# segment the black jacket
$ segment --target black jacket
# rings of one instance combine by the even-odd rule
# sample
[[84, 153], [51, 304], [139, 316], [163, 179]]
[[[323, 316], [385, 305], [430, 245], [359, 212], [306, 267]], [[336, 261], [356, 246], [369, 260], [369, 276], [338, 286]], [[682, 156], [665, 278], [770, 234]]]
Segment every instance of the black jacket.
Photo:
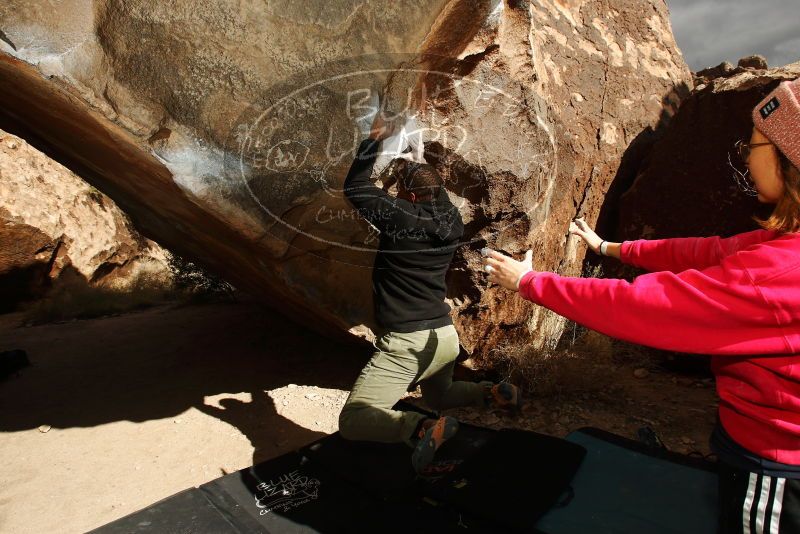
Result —
[[446, 293], [445, 275], [463, 232], [463, 223], [459, 211], [450, 201], [443, 186], [436, 198], [426, 201], [411, 202], [391, 196], [371, 182], [370, 178], [380, 142], [368, 138], [360, 144], [356, 157], [345, 180], [344, 193], [358, 213], [380, 231], [379, 245], [372, 272], [375, 314], [378, 325], [390, 331], [407, 332], [438, 328], [452, 323], [449, 315], [450, 307], [444, 300]]

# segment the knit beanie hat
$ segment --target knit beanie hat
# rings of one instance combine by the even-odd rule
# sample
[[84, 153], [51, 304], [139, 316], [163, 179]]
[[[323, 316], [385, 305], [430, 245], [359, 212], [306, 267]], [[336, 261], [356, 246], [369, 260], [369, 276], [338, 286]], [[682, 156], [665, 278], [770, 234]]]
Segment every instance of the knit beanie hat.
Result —
[[753, 110], [752, 114], [754, 126], [764, 134], [791, 162], [795, 167], [800, 168], [800, 78], [793, 81], [784, 81], [764, 98]]

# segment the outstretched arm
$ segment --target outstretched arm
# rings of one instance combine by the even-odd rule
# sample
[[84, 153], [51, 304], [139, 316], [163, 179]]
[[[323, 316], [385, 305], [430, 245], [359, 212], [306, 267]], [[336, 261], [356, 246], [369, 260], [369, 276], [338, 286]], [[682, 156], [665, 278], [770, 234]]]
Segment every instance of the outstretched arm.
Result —
[[359, 144], [356, 156], [345, 179], [343, 192], [352, 205], [357, 209], [360, 215], [381, 231], [395, 209], [395, 199], [386, 192], [386, 187], [382, 189], [377, 187], [370, 179], [381, 142], [392, 134], [392, 130], [383, 122], [380, 109], [373, 123], [370, 136]]
[[649, 271], [668, 271], [677, 273], [689, 269], [703, 269], [720, 264], [728, 256], [744, 249], [775, 237], [775, 233], [767, 230], [756, 230], [726, 238], [716, 237], [699, 237], [627, 241], [622, 244], [620, 259], [624, 262]]
[[573, 220], [570, 224], [568, 233], [577, 235], [583, 239], [591, 250], [597, 254], [600, 254], [620, 259], [620, 251], [621, 243], [609, 242], [604, 240], [592, 229], [588, 225], [582, 217]]
[[791, 352], [791, 346], [769, 304], [752, 284], [745, 268], [736, 258], [730, 258], [719, 265], [700, 271], [691, 269], [678, 273], [663, 271], [639, 276], [632, 284], [624, 280], [564, 277], [550, 272], [526, 271], [528, 258], [520, 262], [491, 250], [484, 262], [490, 274], [489, 279], [513, 290], [518, 275], [522, 274], [518, 287], [521, 296], [589, 328], [616, 338], [661, 349], [693, 353], [739, 355], [758, 354], [779, 354]]
[[[679, 272], [689, 269], [703, 269], [720, 264], [725, 257], [754, 245], [773, 238], [775, 233], [762, 229], [725, 238], [715, 237], [700, 237], [628, 241], [621, 243], [606, 242], [605, 255], [617, 258], [623, 262], [652, 272], [661, 271]], [[600, 246], [603, 241], [581, 218], [571, 222], [569, 232], [580, 236], [595, 253], [600, 253]]]

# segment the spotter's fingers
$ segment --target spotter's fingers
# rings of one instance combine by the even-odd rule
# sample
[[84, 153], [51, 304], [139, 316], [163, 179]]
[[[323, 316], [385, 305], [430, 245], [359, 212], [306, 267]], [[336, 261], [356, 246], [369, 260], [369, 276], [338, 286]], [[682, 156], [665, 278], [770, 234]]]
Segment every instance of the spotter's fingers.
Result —
[[498, 260], [503, 260], [509, 257], [499, 252], [489, 249], [487, 252], [487, 256], [488, 258], [492, 258]]
[[499, 260], [491, 258], [483, 258], [482, 263], [486, 266], [498, 267], [504, 264], [506, 260]]

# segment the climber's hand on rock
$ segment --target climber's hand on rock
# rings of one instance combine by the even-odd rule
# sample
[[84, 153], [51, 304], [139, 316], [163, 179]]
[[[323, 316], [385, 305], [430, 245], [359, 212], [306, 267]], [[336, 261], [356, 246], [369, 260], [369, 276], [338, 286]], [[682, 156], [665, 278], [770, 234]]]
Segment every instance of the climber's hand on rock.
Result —
[[488, 275], [489, 281], [498, 284], [507, 289], [515, 291], [519, 289], [519, 282], [524, 275], [532, 270], [532, 249], [526, 252], [523, 260], [519, 261], [493, 250], [484, 248], [480, 251], [483, 257], [482, 262], [484, 270]]
[[589, 227], [583, 218], [576, 218], [570, 224], [569, 229], [569, 233], [577, 235], [583, 239], [591, 250], [596, 253], [600, 254], [600, 246], [603, 240], [596, 233], [596, 232]]
[[382, 141], [392, 136], [397, 126], [393, 122], [389, 122], [384, 119], [384, 112], [382, 108], [379, 108], [373, 120], [369, 136], [369, 138]]

